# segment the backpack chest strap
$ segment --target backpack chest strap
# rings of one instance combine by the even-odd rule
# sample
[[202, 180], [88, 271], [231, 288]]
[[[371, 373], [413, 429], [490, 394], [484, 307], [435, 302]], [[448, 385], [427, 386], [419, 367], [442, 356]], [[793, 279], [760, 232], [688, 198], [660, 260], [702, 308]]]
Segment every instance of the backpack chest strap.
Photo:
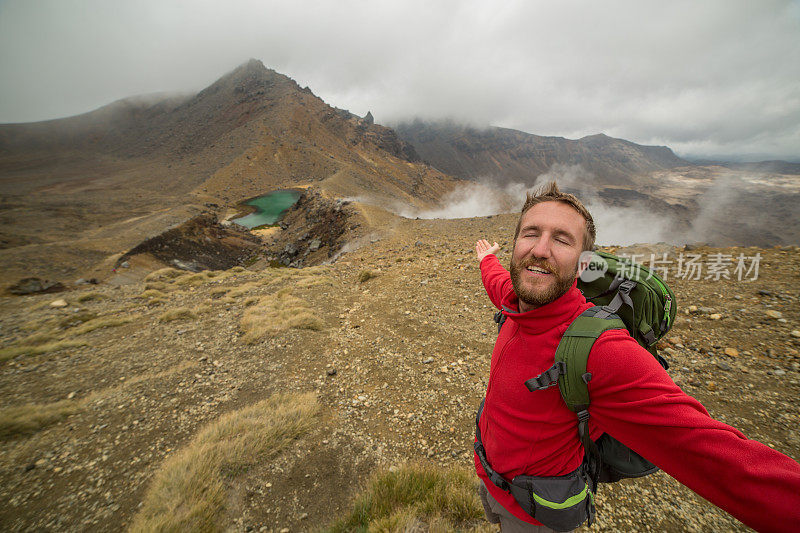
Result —
[[599, 336], [606, 331], [613, 329], [627, 329], [621, 319], [604, 308], [595, 306], [586, 310], [572, 322], [562, 337], [555, 354], [553, 366], [541, 374], [526, 381], [525, 385], [530, 391], [543, 390], [558, 383], [562, 397], [570, 410], [576, 413], [587, 408], [589, 404], [588, 383], [592, 375], [586, 371], [586, 366], [591, 349]]

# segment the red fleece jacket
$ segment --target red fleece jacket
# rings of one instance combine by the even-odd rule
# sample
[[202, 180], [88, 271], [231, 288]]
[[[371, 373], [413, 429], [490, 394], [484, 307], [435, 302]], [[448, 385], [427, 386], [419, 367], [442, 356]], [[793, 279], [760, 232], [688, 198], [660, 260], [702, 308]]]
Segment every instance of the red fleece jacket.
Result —
[[[642, 455], [683, 484], [754, 529], [761, 531], [779, 532], [800, 531], [800, 464], [759, 442], [747, 439], [740, 431], [711, 418], [700, 402], [684, 393], [654, 359], [626, 331], [612, 330], [601, 335], [591, 351], [586, 368], [593, 375], [590, 384], [590, 434], [594, 440], [606, 432]], [[501, 330], [492, 353], [489, 378], [480, 428], [489, 464], [508, 480], [520, 474], [543, 476], [565, 475], [579, 466], [583, 457], [575, 414], [565, 406], [557, 386], [530, 393], [523, 383], [552, 366], [557, 345], [572, 320], [590, 306], [574, 283], [567, 293], [549, 304], [521, 314], [508, 272], [491, 253], [480, 264], [483, 282], [492, 303], [508, 317]], [[494, 498], [512, 514], [536, 525], [509, 494], [492, 484], [475, 456], [476, 470]]]

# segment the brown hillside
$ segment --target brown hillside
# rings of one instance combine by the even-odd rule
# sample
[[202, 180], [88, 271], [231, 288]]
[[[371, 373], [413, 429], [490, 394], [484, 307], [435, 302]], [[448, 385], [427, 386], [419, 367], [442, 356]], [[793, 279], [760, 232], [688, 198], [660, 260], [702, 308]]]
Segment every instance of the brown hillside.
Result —
[[456, 183], [453, 179], [419, 162], [413, 148], [400, 140], [392, 130], [331, 107], [292, 80], [250, 60], [196, 95], [166, 98], [154, 102], [146, 98], [126, 99], [85, 115], [42, 123], [0, 125], [0, 218], [0, 270], [11, 279], [29, 273], [75, 279], [89, 269], [186, 220], [206, 209], [223, 216], [233, 213], [237, 202], [280, 188], [315, 186], [328, 197], [364, 197], [375, 203], [430, 206]]

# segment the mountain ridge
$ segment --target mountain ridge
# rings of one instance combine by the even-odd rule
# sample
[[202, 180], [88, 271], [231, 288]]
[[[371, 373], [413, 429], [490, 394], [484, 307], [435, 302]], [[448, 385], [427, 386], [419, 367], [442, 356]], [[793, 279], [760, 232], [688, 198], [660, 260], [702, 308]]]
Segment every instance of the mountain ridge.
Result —
[[595, 176], [603, 185], [634, 186], [636, 177], [644, 176], [654, 171], [693, 164], [680, 158], [669, 147], [639, 145], [630, 141], [610, 137], [602, 133], [586, 136], [576, 140], [553, 136], [542, 136], [507, 128], [496, 127], [478, 128], [447, 122], [425, 122], [419, 120], [409, 123], [402, 123], [394, 126], [401, 138], [413, 145], [422, 158], [438, 169], [460, 178], [472, 180], [483, 178], [502, 184], [514, 182], [532, 182], [555, 164], [580, 165]]

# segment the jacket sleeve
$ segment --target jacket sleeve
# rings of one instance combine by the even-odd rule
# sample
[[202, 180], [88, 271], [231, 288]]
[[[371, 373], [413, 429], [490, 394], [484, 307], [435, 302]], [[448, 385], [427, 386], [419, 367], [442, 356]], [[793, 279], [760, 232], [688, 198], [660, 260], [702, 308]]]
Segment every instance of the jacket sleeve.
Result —
[[591, 401], [589, 412], [597, 429], [608, 433], [637, 452], [696, 493], [758, 531], [777, 532], [796, 531], [800, 524], [800, 463], [756, 441], [748, 439], [738, 430], [712, 418], [699, 402], [682, 391], [649, 353], [637, 344], [625, 331], [610, 331], [599, 337], [590, 355], [586, 368], [593, 376], [589, 384]]
[[482, 281], [489, 297], [492, 302], [498, 309], [502, 309], [502, 303], [509, 293], [514, 291], [511, 281], [510, 274], [502, 265], [494, 254], [489, 254], [481, 261], [480, 266]]

